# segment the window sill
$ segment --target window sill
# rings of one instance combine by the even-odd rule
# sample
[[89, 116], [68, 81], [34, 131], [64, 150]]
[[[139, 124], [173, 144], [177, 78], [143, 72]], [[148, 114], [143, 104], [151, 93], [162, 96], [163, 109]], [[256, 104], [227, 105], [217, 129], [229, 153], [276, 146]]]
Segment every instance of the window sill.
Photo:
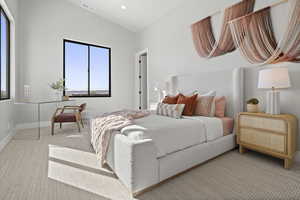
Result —
[[79, 96], [73, 95], [75, 96], [69, 96], [69, 98], [109, 98], [113, 96], [110, 95], [101, 95], [87, 96]]
[[6, 99], [4, 100], [0, 100], [0, 104], [5, 103], [10, 103], [14, 101], [11, 99]]

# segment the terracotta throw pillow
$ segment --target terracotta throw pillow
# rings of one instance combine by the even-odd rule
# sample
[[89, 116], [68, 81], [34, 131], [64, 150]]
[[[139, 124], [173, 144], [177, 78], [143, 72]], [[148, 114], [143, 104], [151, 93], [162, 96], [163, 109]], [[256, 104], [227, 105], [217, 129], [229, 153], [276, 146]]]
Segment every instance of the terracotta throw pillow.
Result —
[[197, 98], [197, 102], [195, 110], [195, 115], [198, 115], [203, 116], [210, 117], [211, 115], [212, 104], [214, 99], [214, 96], [200, 96]]
[[215, 116], [218, 117], [224, 117], [225, 115], [226, 103], [226, 99], [223, 95], [222, 97], [216, 97], [215, 100]]
[[196, 102], [198, 94], [196, 94], [192, 96], [185, 96], [181, 94], [179, 94], [179, 98], [178, 99], [177, 104], [185, 104], [184, 111], [183, 110], [183, 115], [190, 116], [192, 116], [194, 113], [197, 101]]
[[179, 94], [175, 96], [167, 96], [163, 99], [162, 103], [167, 104], [177, 104], [178, 98], [179, 98]]

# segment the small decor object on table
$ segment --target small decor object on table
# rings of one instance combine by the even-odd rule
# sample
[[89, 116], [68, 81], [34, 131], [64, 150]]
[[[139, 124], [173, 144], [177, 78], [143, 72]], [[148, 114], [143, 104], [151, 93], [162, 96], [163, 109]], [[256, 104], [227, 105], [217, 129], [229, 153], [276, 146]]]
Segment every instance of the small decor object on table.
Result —
[[56, 100], [64, 100], [65, 96], [64, 98], [62, 98], [62, 94], [63, 90], [65, 90], [66, 89], [64, 85], [64, 79], [61, 79], [57, 81], [53, 83], [52, 83], [49, 85], [51, 89], [55, 90], [54, 91]]
[[69, 96], [63, 96], [62, 99], [64, 101], [69, 101], [70, 97], [69, 99]]
[[247, 101], [247, 112], [255, 113], [259, 112], [259, 100], [255, 98], [253, 98]]
[[264, 113], [255, 113], [243, 112], [239, 113], [237, 127], [237, 142], [239, 145], [239, 149], [240, 153], [244, 153], [246, 149], [250, 149], [273, 156], [284, 160], [284, 168], [290, 168], [293, 162], [295, 156], [296, 150], [296, 145], [298, 132], [297, 123], [298, 125], [297, 119], [294, 115], [288, 114], [273, 115]]

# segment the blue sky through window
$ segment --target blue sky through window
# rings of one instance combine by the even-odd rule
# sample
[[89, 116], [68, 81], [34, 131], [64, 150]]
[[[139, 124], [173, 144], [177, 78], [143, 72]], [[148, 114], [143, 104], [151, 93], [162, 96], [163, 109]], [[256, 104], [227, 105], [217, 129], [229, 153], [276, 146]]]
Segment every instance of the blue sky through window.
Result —
[[88, 46], [81, 45], [67, 42], [65, 45], [65, 70], [66, 88], [70, 91], [87, 91], [88, 89]]
[[107, 49], [95, 47], [91, 47], [90, 50], [90, 84], [91, 90], [109, 90], [109, 50]]
[[1, 12], [1, 98], [8, 98], [8, 80], [9, 82], [8, 73], [8, 31], [8, 23], [9, 23], [3, 12]]
[[91, 46], [80, 44], [74, 42], [70, 42], [66, 41], [65, 44], [65, 82], [67, 90], [66, 91], [69, 96], [76, 95], [88, 95], [88, 85], [89, 75], [88, 71], [89, 65], [88, 61], [89, 51], [90, 48], [90, 95], [107, 94], [109, 93], [109, 53], [109, 49], [105, 48]]

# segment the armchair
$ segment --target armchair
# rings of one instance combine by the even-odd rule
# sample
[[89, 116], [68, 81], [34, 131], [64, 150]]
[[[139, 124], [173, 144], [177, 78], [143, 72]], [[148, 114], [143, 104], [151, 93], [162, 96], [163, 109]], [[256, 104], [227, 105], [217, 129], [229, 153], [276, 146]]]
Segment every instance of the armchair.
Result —
[[[54, 129], [55, 123], [60, 123], [60, 128], [62, 128], [62, 123], [68, 123], [73, 122], [77, 124], [79, 132], [81, 131], [80, 124], [80, 122], [82, 126], [84, 129], [84, 125], [81, 114], [86, 108], [86, 103], [85, 103], [78, 106], [65, 106], [62, 108], [57, 108], [54, 114], [53, 115], [51, 122], [51, 132], [53, 136], [54, 134]], [[73, 111], [71, 112], [64, 112], [67, 111]]]

